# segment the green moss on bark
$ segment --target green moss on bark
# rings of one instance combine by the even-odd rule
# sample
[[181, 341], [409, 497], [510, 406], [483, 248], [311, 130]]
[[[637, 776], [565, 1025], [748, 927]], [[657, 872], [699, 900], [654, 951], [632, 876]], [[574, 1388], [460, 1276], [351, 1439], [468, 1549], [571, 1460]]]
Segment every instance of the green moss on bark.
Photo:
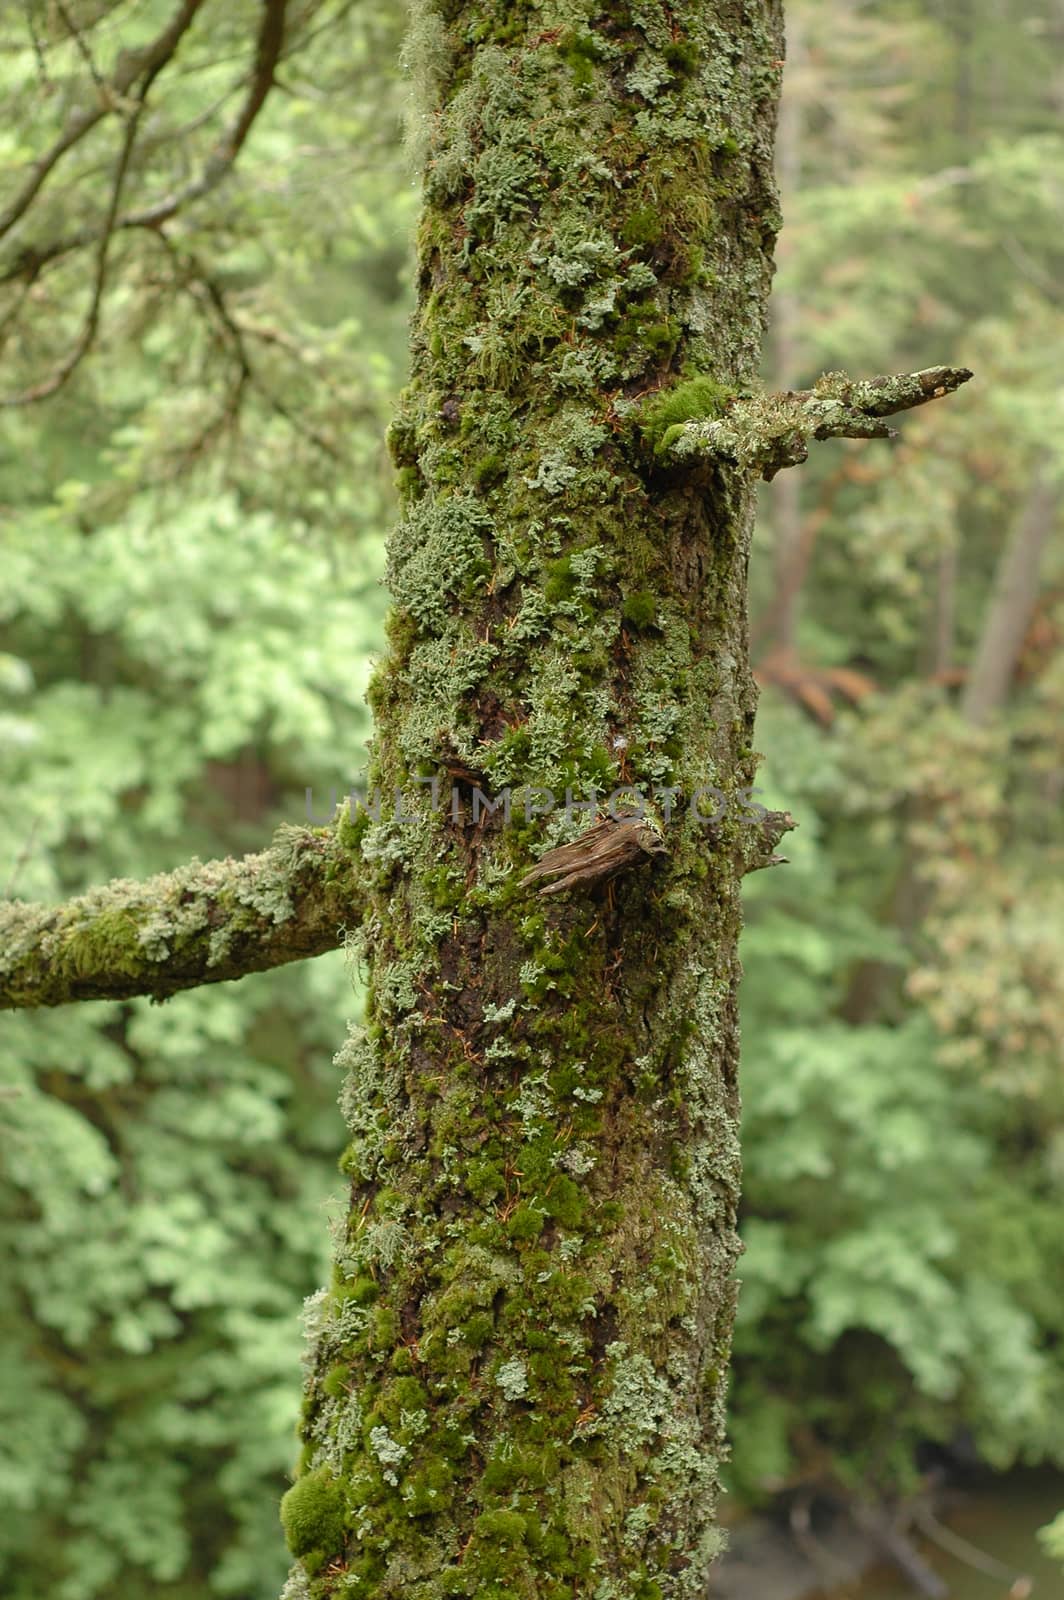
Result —
[[16, 901], [0, 905], [0, 1009], [58, 1005], [72, 1000], [150, 995], [160, 999], [185, 988], [224, 980], [321, 953], [342, 944], [344, 924], [359, 920], [363, 903], [361, 862], [355, 863], [362, 825], [342, 815], [331, 829], [281, 828], [271, 849], [238, 861], [194, 862], [141, 882], [117, 880], [57, 907], [29, 905]]
[[[406, 823], [368, 826], [359, 847], [376, 875], [365, 953], [371, 969], [369, 1018], [341, 1053], [352, 1196], [306, 1392], [303, 1431], [310, 1473], [333, 1472], [344, 1486], [344, 1530], [310, 1578], [316, 1595], [684, 1600], [701, 1593], [717, 1537], [713, 1522], [736, 1257], [738, 848], [726, 827], [710, 833], [681, 806], [665, 829], [665, 858], [599, 889], [538, 900], [519, 880], [544, 847], [580, 830], [555, 816], [434, 814], [422, 790]], [[694, 485], [654, 457], [654, 443], [676, 424], [708, 415], [755, 376], [775, 217], [770, 142], [781, 40], [774, 4], [586, 5], [560, 0], [549, 6], [423, 5], [415, 20], [416, 54], [439, 102], [427, 129], [412, 377], [390, 437], [408, 500], [390, 555], [396, 610], [372, 692], [377, 721], [373, 777], [387, 791], [417, 775], [556, 791], [670, 783], [685, 791], [750, 783], [754, 692], [746, 661], [745, 567], [753, 500], [749, 476], [724, 464]]]

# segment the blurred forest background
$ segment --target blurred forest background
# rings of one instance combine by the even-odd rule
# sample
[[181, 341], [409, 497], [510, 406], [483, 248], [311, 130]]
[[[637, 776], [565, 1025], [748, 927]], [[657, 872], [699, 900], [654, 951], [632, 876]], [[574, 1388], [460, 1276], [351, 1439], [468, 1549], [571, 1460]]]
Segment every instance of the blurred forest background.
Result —
[[[752, 1505], [798, 1483], [829, 1482], [869, 1496], [909, 1490], [938, 1452], [1003, 1471], [1018, 1463], [1064, 1465], [1064, 539], [1064, 9], [1058, 0], [789, 0], [790, 55], [778, 153], [785, 214], [765, 379], [798, 387], [836, 366], [860, 374], [964, 363], [978, 378], [951, 405], [907, 418], [899, 444], [834, 444], [766, 489], [751, 583], [764, 797], [799, 817], [787, 868], [751, 881], [744, 951], [745, 1242], [732, 1407], [735, 1497]], [[119, 205], [186, 195], [165, 225], [119, 230], [106, 260], [90, 246], [114, 192], [122, 108], [81, 141], [0, 249], [0, 894], [37, 900], [267, 843], [273, 828], [358, 782], [370, 723], [361, 695], [384, 620], [383, 546], [395, 510], [383, 431], [403, 375], [417, 191], [403, 146], [402, 6], [305, 3], [240, 157], [217, 182], [197, 178], [246, 88], [258, 9], [247, 0], [210, 3], [154, 97]], [[324, 1278], [342, 1132], [331, 1055], [358, 1006], [358, 977], [338, 955], [166, 1003], [106, 1003], [1, 1019], [0, 1582], [9, 1600], [273, 1600], [287, 1564], [275, 1508], [293, 1458], [302, 1302]], [[0, 22], [0, 205], [6, 207], [102, 61], [164, 25], [165, 5], [102, 5], [5, 5]], [[38, 237], [64, 247], [36, 260]]]

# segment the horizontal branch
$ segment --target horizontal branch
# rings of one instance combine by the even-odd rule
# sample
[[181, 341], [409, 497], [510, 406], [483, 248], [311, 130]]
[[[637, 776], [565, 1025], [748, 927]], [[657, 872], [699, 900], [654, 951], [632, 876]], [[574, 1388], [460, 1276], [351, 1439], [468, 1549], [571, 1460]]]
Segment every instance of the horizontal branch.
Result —
[[895, 437], [895, 432], [882, 419], [947, 395], [969, 381], [973, 373], [963, 368], [935, 367], [914, 373], [852, 380], [844, 373], [825, 373], [812, 390], [743, 396], [730, 400], [720, 418], [692, 420], [673, 430], [667, 444], [673, 459], [728, 458], [770, 480], [783, 467], [799, 464], [807, 458], [810, 442], [837, 437], [858, 438]]
[[[160, 1001], [179, 991], [240, 977], [325, 953], [343, 943], [345, 932], [363, 921], [368, 883], [361, 857], [342, 816], [331, 828], [282, 827], [268, 850], [236, 860], [195, 861], [143, 881], [117, 879], [57, 906], [0, 901], [0, 1010], [30, 1009], [96, 999], [120, 1000], [146, 995]], [[549, 850], [522, 880], [522, 888], [538, 884], [542, 895], [599, 883], [666, 851], [659, 831], [641, 818], [600, 819], [575, 842]], [[744, 830], [743, 871], [779, 863], [774, 847], [795, 824], [787, 812], [768, 812], [756, 827]]]
[[359, 856], [343, 843], [341, 828], [309, 829], [281, 828], [269, 850], [237, 860], [196, 861], [144, 881], [117, 880], [58, 906], [0, 903], [0, 1009], [32, 1008], [88, 999], [123, 999], [146, 994], [159, 1001], [180, 990], [232, 979], [324, 953], [342, 943], [344, 930], [360, 921], [364, 894]]

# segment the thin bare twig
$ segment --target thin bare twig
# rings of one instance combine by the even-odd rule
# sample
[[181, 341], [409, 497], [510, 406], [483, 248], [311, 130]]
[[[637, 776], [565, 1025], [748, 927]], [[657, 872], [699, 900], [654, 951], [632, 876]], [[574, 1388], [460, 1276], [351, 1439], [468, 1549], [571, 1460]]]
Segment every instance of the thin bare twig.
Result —
[[98, 329], [114, 227], [135, 141], [138, 122], [143, 111], [150, 86], [162, 65], [161, 61], [145, 79], [140, 89], [135, 107], [126, 124], [112, 186], [105, 226], [100, 240], [90, 302], [80, 335], [69, 353], [49, 375], [37, 384], [12, 396], [0, 397], [0, 406], [11, 408], [36, 403], [53, 395], [68, 382], [94, 341]]
[[6, 211], [0, 214], [0, 239], [22, 218], [53, 171], [68, 151], [121, 103], [143, 75], [153, 74], [171, 58], [205, 0], [183, 0], [169, 24], [143, 49], [120, 55], [114, 74], [106, 86], [107, 94], [98, 96], [95, 103], [75, 111], [57, 140], [33, 166], [25, 183]]
[[[55, 0], [56, 11], [74, 42], [79, 54], [85, 62], [91, 77], [104, 104], [110, 100], [113, 92], [100, 72], [88, 43], [75, 19], [71, 15], [62, 0]], [[121, 109], [119, 104], [111, 109]]]
[[344, 456], [329, 440], [280, 399], [254, 366], [248, 349], [247, 338], [256, 336], [256, 330], [246, 330], [232, 311], [221, 285], [192, 253], [180, 251], [161, 228], [154, 235], [170, 255], [177, 268], [183, 269], [185, 291], [195, 297], [195, 288], [200, 290], [236, 359], [240, 378], [231, 394], [225, 415], [230, 421], [235, 415], [232, 405], [237, 405], [245, 387], [253, 387], [274, 411], [299, 434], [336, 462], [344, 462]]
[[43, 45], [36, 25], [33, 0], [23, 0], [23, 7], [41, 85], [46, 91], [51, 89], [53, 82], [49, 73]]
[[1032, 1592], [1031, 1580], [970, 1543], [940, 1522], [926, 1506], [917, 1506], [913, 1514], [913, 1521], [926, 1538], [955, 1559], [993, 1579], [1010, 1584], [1009, 1595], [1012, 1600], [1019, 1600]]
[[3, 899], [8, 900], [13, 896], [18, 880], [32, 853], [40, 825], [40, 816], [33, 819], [29, 833], [20, 850], [3, 891]]

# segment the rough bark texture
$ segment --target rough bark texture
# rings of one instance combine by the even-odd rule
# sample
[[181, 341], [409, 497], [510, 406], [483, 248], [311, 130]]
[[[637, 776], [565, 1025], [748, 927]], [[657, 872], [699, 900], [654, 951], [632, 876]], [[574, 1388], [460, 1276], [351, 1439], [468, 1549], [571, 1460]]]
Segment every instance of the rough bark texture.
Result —
[[[745, 587], [754, 472], [731, 461], [670, 464], [655, 448], [669, 424], [714, 412], [755, 378], [777, 216], [770, 159], [782, 40], [776, 0], [422, 5], [410, 47], [428, 120], [412, 379], [391, 435], [406, 512], [390, 546], [390, 650], [375, 679], [375, 783], [404, 792], [408, 818], [360, 824], [362, 852], [373, 877], [364, 948], [371, 975], [368, 1023], [344, 1047], [351, 1203], [330, 1286], [315, 1304], [299, 1475], [282, 1508], [294, 1568], [288, 1596], [474, 1596], [499, 1600], [676, 1600], [701, 1593], [718, 1541], [714, 1512], [733, 1307], [739, 1177], [736, 996], [740, 874], [772, 845], [742, 803], [754, 771]], [[651, 812], [662, 841], [607, 881], [580, 881], [545, 899], [526, 876], [541, 856], [586, 831], [594, 815], [490, 815], [433, 810], [424, 779], [493, 791], [529, 785], [582, 799], [625, 782], [660, 791]], [[711, 784], [727, 798], [698, 804], [712, 826], [691, 814], [690, 799]]]

